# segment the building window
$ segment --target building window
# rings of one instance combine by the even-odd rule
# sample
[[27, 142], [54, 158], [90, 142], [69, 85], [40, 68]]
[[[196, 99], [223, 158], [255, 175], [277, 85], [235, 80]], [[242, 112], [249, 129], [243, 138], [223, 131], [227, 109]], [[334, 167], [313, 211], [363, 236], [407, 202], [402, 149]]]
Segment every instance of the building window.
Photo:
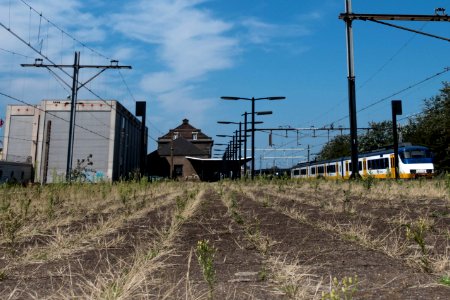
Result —
[[179, 137], [179, 133], [178, 132], [174, 132], [173, 135], [173, 140], [175, 140]]
[[193, 132], [192, 134], [192, 138], [193, 140], [197, 140], [198, 138], [198, 133], [197, 132]]
[[175, 165], [174, 168], [174, 172], [176, 177], [184, 176], [183, 175], [183, 165]]

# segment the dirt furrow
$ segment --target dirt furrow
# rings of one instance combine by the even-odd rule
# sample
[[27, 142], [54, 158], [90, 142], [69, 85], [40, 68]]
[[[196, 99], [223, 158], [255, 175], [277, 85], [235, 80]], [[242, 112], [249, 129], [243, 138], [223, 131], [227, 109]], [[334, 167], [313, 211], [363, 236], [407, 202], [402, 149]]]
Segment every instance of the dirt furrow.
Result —
[[264, 207], [263, 203], [256, 202], [240, 193], [239, 206], [245, 218], [258, 220], [258, 226], [261, 233], [278, 242], [269, 250], [275, 254], [285, 255], [293, 259], [297, 259], [303, 264], [311, 267], [312, 273], [322, 278], [326, 287], [329, 283], [329, 278], [339, 278], [359, 276], [358, 292], [354, 295], [361, 298], [406, 299], [410, 298], [415, 299], [443, 299], [449, 295], [449, 288], [434, 284], [435, 278], [426, 274], [413, 270], [399, 260], [391, 258], [377, 251], [367, 249], [355, 243], [341, 239], [336, 235], [313, 226], [299, 222], [269, 207]]
[[263, 258], [257, 250], [246, 238], [245, 231], [231, 219], [225, 206], [216, 192], [208, 189], [196, 214], [191, 218], [183, 223], [170, 255], [164, 259], [165, 267], [152, 277], [151, 281], [158, 283], [150, 288], [155, 297], [161, 297], [165, 296], [170, 299], [193, 298], [206, 298], [208, 294], [208, 287], [202, 274], [202, 270], [198, 262], [195, 250], [199, 241], [209, 241], [210, 245], [216, 249], [214, 259], [215, 279], [213, 293], [214, 299], [276, 299], [277, 295], [273, 293], [273, 289], [268, 282], [262, 280], [261, 273], [264, 269], [264, 263]]
[[82, 297], [89, 298], [91, 294], [98, 293], [99, 283], [111, 281], [129, 268], [132, 263], [138, 248], [143, 247], [148, 247], [163, 228], [170, 225], [171, 215], [176, 204], [172, 203], [154, 209], [139, 218], [124, 222], [121, 227], [115, 228], [113, 232], [105, 232], [105, 236], [98, 236], [93, 240], [85, 241], [84, 249], [58, 259], [44, 260], [21, 264], [6, 270], [6, 277], [1, 283], [0, 297], [13, 299], [34, 298], [60, 298], [64, 295], [68, 297]]

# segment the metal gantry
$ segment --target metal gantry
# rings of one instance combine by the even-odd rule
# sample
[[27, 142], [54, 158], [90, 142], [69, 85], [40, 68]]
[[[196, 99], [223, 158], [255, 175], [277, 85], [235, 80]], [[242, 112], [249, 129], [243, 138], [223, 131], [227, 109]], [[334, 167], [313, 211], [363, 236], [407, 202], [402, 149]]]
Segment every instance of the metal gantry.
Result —
[[356, 97], [355, 82], [354, 61], [352, 20], [358, 20], [371, 21], [405, 30], [412, 31], [416, 33], [442, 39], [443, 40], [450, 41], [448, 38], [444, 38], [410, 29], [405, 27], [395, 25], [383, 22], [380, 20], [405, 21], [450, 21], [449, 16], [445, 14], [445, 9], [441, 8], [437, 8], [434, 15], [394, 14], [361, 14], [353, 13], [351, 0], [345, 0], [345, 13], [340, 14], [339, 19], [345, 20], [346, 26], [346, 39], [347, 51], [348, 73], [348, 86], [349, 108], [350, 129], [352, 172], [350, 178], [355, 178], [359, 176], [358, 163], [357, 120], [356, 113]]
[[[76, 106], [78, 91], [106, 70], [109, 69], [131, 69], [131, 66], [119, 66], [117, 60], [111, 60], [111, 65], [80, 65], [80, 52], [76, 51], [74, 57], [74, 65], [56, 64], [44, 64], [42, 59], [36, 59], [34, 64], [21, 64], [22, 67], [31, 67], [46, 68], [58, 78], [67, 86], [71, 89], [71, 104], [70, 117], [69, 130], [68, 147], [66, 171], [66, 179], [69, 183], [71, 180], [73, 153], [75, 122], [76, 112]], [[72, 81], [72, 85], [70, 85], [60, 78], [51, 68], [56, 68], [60, 69], [69, 68], [73, 68], [73, 76], [71, 76]], [[79, 83], [79, 71], [83, 68], [87, 68], [100, 69], [100, 71], [89, 79], [83, 83]]]

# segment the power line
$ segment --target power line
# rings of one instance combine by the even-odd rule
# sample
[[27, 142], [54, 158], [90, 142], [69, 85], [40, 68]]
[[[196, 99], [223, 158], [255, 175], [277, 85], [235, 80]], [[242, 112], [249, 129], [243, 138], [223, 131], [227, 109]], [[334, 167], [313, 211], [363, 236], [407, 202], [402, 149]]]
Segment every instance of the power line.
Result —
[[56, 28], [64, 34], [87, 49], [101, 57], [102, 57], [108, 60], [112, 59], [106, 56], [94, 49], [90, 47], [86, 44], [82, 42], [75, 37], [70, 34], [53, 22], [47, 18], [41, 13], [39, 12], [35, 9], [29, 4], [23, 0], [19, 0], [32, 11], [34, 12], [38, 15], [43, 19]]
[[9, 50], [5, 49], [0, 47], [0, 50], [11, 54], [21, 56], [25, 58], [32, 59], [33, 59], [33, 58], [26, 55], [22, 54]]
[[399, 29], [400, 29], [412, 32], [430, 37], [450, 42], [450, 39], [448, 38], [435, 35], [416, 30], [402, 26], [397, 25], [373, 19], [368, 19], [368, 21], [369, 21], [381, 24]]
[[[70, 121], [63, 118], [59, 116], [54, 114], [47, 111], [45, 111], [36, 105], [33, 105], [25, 101], [9, 95], [2, 92], [0, 92], [0, 95], [21, 103], [39, 110], [52, 116], [65, 122], [70, 123]], [[106, 137], [101, 134], [97, 132], [95, 132], [80, 125], [76, 124], [75, 125], [75, 126], [86, 131], [96, 135], [105, 139], [110, 140], [110, 138], [108, 137]]]
[[[128, 92], [136, 104], [137, 101], [127, 83], [122, 73], [119, 68], [119, 70], [118, 71], [123, 82]], [[149, 121], [148, 117], [146, 117], [146, 120], [148, 124], [149, 124], [155, 129], [162, 135], [164, 135], [164, 133], [156, 127], [153, 123]], [[157, 140], [153, 138], [149, 135], [148, 136], [148, 137], [157, 142]]]
[[[417, 86], [426, 82], [447, 72], [450, 71], [450, 67], [447, 67], [443, 69], [445, 70], [439, 72], [411, 85], [396, 92], [388, 96], [374, 102], [358, 110], [358, 112], [361, 112], [376, 105], [402, 93]], [[348, 115], [345, 116], [332, 122], [332, 123], [336, 123], [344, 120], [348, 118], [350, 116]]]

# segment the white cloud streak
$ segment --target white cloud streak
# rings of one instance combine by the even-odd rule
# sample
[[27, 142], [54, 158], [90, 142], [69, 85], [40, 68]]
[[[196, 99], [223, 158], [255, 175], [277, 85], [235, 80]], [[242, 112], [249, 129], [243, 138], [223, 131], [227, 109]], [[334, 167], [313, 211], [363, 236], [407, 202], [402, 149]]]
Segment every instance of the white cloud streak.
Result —
[[199, 80], [209, 72], [224, 69], [233, 66], [233, 58], [236, 54], [237, 40], [226, 36], [232, 25], [216, 18], [209, 12], [197, 7], [205, 1], [197, 0], [156, 0], [154, 1], [141, 1], [127, 8], [124, 13], [114, 16], [115, 22], [115, 29], [125, 35], [151, 45], [157, 45], [158, 49], [157, 54], [159, 60], [166, 66], [165, 70], [145, 75], [141, 82], [141, 87], [148, 92], [160, 94], [170, 92]]

